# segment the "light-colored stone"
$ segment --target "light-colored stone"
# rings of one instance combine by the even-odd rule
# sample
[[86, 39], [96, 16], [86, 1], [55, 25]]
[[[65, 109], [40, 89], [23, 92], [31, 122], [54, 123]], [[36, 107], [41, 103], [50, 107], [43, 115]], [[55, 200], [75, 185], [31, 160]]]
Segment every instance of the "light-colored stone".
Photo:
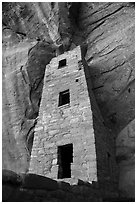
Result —
[[[82, 54], [81, 47], [77, 46], [74, 50], [69, 51], [53, 59], [50, 63], [50, 67], [48, 67], [48, 71], [45, 71], [45, 79], [47, 78], [47, 74], [52, 76], [52, 80], [46, 81], [44, 79], [45, 83], [43, 89], [42, 97], [39, 114], [39, 120], [40, 122], [42, 117], [44, 127], [46, 127], [43, 131], [42, 137], [46, 137], [48, 139], [44, 143], [43, 148], [47, 155], [52, 155], [49, 158], [49, 162], [51, 162], [51, 167], [50, 165], [49, 171], [43, 171], [43, 176], [46, 176], [47, 173], [50, 178], [58, 179], [58, 174], [60, 163], [59, 156], [58, 147], [63, 145], [72, 144], [72, 151], [73, 155], [71, 163], [70, 162], [71, 168], [71, 178], [62, 178], [67, 182], [72, 183], [79, 179], [85, 179], [91, 182], [98, 180], [97, 175], [97, 171], [100, 171], [100, 176], [99, 180], [103, 182], [108, 171], [108, 166], [104, 163], [104, 159], [107, 164], [107, 146], [113, 145], [106, 139], [108, 133], [102, 122], [100, 113], [97, 106], [91, 89], [92, 85], [89, 75], [89, 71], [87, 65], [83, 67], [84, 69], [79, 72], [78, 67], [78, 63], [77, 54], [79, 55], [79, 59], [83, 60], [81, 54]], [[70, 94], [70, 104], [65, 104], [58, 107], [59, 93], [69, 88]], [[58, 69], [58, 66], [53, 66], [53, 62], [59, 63], [59, 59], [60, 60], [65, 58], [67, 61], [67, 66]], [[47, 163], [44, 162], [43, 157], [45, 155], [38, 154], [37, 156], [39, 161], [43, 164], [44, 168], [42, 169], [46, 169]], [[36, 157], [33, 157], [33, 150], [31, 158], [30, 167], [34, 165], [37, 159]], [[35, 141], [38, 145], [33, 147], [37, 149], [41, 143], [40, 136]], [[97, 169], [97, 163], [102, 163], [98, 165], [103, 169]], [[76, 82], [76, 78], [80, 78], [80, 82]], [[68, 158], [70, 155], [66, 155], [66, 162]], [[112, 159], [111, 159], [112, 163], [116, 162]], [[75, 59], [74, 61], [72, 58], [72, 54]], [[78, 103], [77, 107], [76, 108], [75, 103]], [[89, 85], [90, 89], [87, 89]], [[54, 159], [52, 158], [54, 153]], [[39, 168], [38, 166], [35, 168]], [[111, 175], [112, 177], [115, 175]]]
[[43, 126], [38, 126], [40, 127], [36, 127], [35, 130], [36, 131], [38, 131], [43, 130]]

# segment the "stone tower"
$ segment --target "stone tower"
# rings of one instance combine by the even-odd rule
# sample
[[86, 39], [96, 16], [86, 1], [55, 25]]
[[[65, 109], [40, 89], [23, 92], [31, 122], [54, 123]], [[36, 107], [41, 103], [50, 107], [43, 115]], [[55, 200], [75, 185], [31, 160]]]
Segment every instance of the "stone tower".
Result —
[[104, 123], [92, 92], [92, 86], [90, 72], [82, 54], [82, 50], [80, 45], [73, 50], [67, 52], [52, 59], [50, 63], [46, 68], [44, 82], [42, 97], [40, 107], [38, 121], [36, 126], [31, 157], [29, 172], [49, 177], [56, 180], [60, 179], [72, 184], [77, 183], [78, 179], [89, 182], [96, 181], [102, 182], [115, 181], [115, 163], [113, 145], [113, 141], [104, 125]]

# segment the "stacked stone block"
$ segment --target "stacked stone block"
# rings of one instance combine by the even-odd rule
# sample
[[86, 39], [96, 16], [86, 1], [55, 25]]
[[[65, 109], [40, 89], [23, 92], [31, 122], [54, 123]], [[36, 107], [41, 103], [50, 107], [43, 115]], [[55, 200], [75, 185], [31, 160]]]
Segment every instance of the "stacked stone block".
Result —
[[[69, 144], [73, 144], [73, 161], [71, 164], [71, 178], [64, 178], [62, 179], [72, 184], [77, 183], [78, 179], [90, 182], [99, 180], [103, 181], [108, 177], [107, 154], [109, 143], [107, 139], [108, 135], [107, 131], [103, 125], [103, 121], [92, 92], [92, 87], [90, 73], [82, 55], [80, 45], [73, 50], [65, 53], [57, 57], [52, 59], [49, 65], [47, 65], [45, 75], [43, 91], [39, 114], [38, 122], [36, 127], [31, 158], [29, 172], [49, 177], [54, 179], [58, 179], [58, 146]], [[62, 106], [58, 106], [59, 100], [59, 93], [68, 89], [70, 92], [70, 103]], [[66, 66], [58, 69], [59, 61], [65, 59], [66, 59]]]

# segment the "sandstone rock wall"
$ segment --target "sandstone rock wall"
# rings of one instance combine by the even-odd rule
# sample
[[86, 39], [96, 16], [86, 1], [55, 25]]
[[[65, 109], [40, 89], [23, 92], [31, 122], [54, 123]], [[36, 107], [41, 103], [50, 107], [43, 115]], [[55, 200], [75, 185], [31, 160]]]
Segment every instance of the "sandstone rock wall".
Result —
[[[85, 38], [84, 41], [88, 45], [86, 57], [87, 62], [90, 68], [93, 84], [93, 90], [97, 101], [106, 124], [112, 131], [117, 138], [117, 134], [131, 121], [135, 118], [135, 64], [135, 44], [134, 27], [135, 29], [134, 3], [110, 3], [112, 2], [102, 3], [101, 2], [95, 3], [89, 2], [87, 3], [82, 3], [80, 8], [79, 19], [79, 27], [84, 29]], [[121, 156], [121, 160], [119, 166], [119, 173], [120, 177], [119, 183], [119, 187], [123, 192], [127, 192], [129, 190], [130, 193], [126, 193], [123, 195], [128, 196], [132, 195], [134, 198], [134, 160], [133, 158], [130, 164], [130, 159], [126, 159], [128, 154], [129, 158], [130, 153], [134, 147], [133, 141], [128, 140], [129, 144], [133, 148], [125, 147], [125, 145], [122, 149], [124, 148], [123, 156]], [[123, 139], [126, 140], [126, 134], [123, 134]], [[119, 152], [119, 147], [116, 147], [116, 151]], [[120, 145], [122, 141], [118, 140]]]
[[103, 2], [93, 3], [89, 2], [87, 3], [82, 3], [79, 16], [80, 27], [84, 29], [85, 35], [85, 41], [88, 46], [87, 50], [86, 59], [90, 68], [93, 82], [93, 90], [98, 103], [104, 118], [108, 125], [117, 133], [125, 127], [134, 117], [134, 48], [135, 43], [134, 40], [134, 24], [135, 20], [134, 13], [134, 7], [132, 4], [124, 3], [117, 3]]
[[129, 197], [134, 197], [135, 195], [135, 120], [133, 120], [120, 132], [116, 140], [116, 152], [117, 160], [119, 167], [119, 189], [121, 192], [121, 194], [131, 196]]
[[[116, 135], [131, 121], [134, 119], [134, 29], [134, 15], [135, 11], [134, 2], [118, 2], [86, 2], [60, 3], [55, 2], [51, 3], [13, 2], [11, 3], [3, 2], [3, 14], [2, 18], [3, 28], [3, 114], [3, 160], [5, 168], [18, 169], [27, 168], [26, 160], [29, 151], [25, 150], [24, 140], [20, 143], [21, 149], [16, 144], [15, 134], [20, 141], [24, 138], [32, 138], [30, 142], [30, 152], [33, 139], [33, 130], [38, 111], [38, 107], [41, 96], [42, 84], [42, 80], [44, 69], [52, 57], [51, 51], [55, 57], [54, 49], [58, 45], [63, 44], [64, 49], [70, 49], [82, 43], [88, 45], [86, 58], [91, 71], [93, 84], [93, 90], [107, 126], [111, 128]], [[47, 52], [47, 42], [51, 44], [56, 38], [58, 42], [54, 42], [54, 47]], [[37, 67], [41, 66], [42, 72], [38, 70], [36, 80], [32, 78]], [[19, 68], [21, 68], [20, 72], [14, 71], [14, 78], [12, 73], [5, 79], [5, 75]], [[17, 106], [12, 107], [8, 105], [9, 101]], [[15, 128], [13, 128], [12, 121], [16, 121]], [[25, 157], [22, 162], [17, 158]], [[11, 57], [6, 61], [6, 55]], [[23, 163], [23, 168], [17, 168]], [[35, 91], [35, 87], [38, 87], [38, 91]], [[22, 125], [22, 133], [19, 132]], [[25, 124], [21, 119], [22, 115]], [[26, 73], [25, 77], [21, 73]], [[13, 97], [14, 91], [16, 96]], [[15, 113], [17, 108], [18, 114]], [[24, 82], [24, 77], [27, 82]], [[32, 97], [29, 96], [32, 92]], [[20, 52], [23, 48], [25, 50]], [[19, 55], [23, 52], [22, 56]], [[31, 49], [29, 53], [27, 51]], [[32, 83], [30, 79], [33, 79]], [[42, 46], [44, 42], [44, 47]], [[16, 167], [16, 162], [18, 163]]]
[[[28, 169], [30, 155], [33, 139], [34, 127], [36, 122], [36, 118], [38, 114], [39, 106], [39, 102], [41, 98], [42, 89], [43, 83], [43, 78], [46, 65], [55, 54], [55, 49], [47, 42], [50, 38], [47, 32], [47, 28], [43, 26], [43, 22], [40, 23], [38, 18], [35, 12], [34, 5], [30, 4], [20, 3], [3, 3], [3, 64], [3, 168], [11, 169], [17, 172], [26, 172]], [[44, 40], [44, 42], [40, 43], [40, 39]]]
[[28, 132], [34, 121], [26, 121], [25, 114], [26, 107], [30, 105], [29, 92], [29, 83], [28, 76], [26, 70], [22, 68], [28, 59], [27, 55], [28, 49], [32, 46], [33, 42], [28, 42], [26, 41], [18, 43], [17, 45], [11, 42], [10, 43], [11, 38], [11, 34], [5, 36], [9, 39], [8, 44], [3, 50], [3, 95], [2, 99], [3, 105], [2, 104], [3, 112], [3, 129], [2, 127], [3, 135], [3, 141], [2, 145], [3, 149], [3, 168], [14, 170], [17, 172], [26, 172], [27, 168], [27, 164], [29, 159], [30, 154], [26, 142], [27, 138], [26, 137]]

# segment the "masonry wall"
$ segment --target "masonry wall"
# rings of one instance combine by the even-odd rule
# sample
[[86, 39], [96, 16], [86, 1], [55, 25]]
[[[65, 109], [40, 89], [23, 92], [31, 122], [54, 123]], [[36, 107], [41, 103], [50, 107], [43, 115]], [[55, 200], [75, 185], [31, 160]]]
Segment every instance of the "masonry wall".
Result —
[[[84, 59], [82, 59], [80, 46], [71, 51], [63, 54], [53, 59], [46, 69], [44, 85], [38, 121], [35, 134], [31, 159], [29, 172], [46, 176], [57, 180], [58, 171], [57, 150], [58, 146], [73, 143], [73, 162], [71, 165], [71, 178], [65, 179], [64, 180], [71, 183], [77, 183], [78, 179], [91, 182], [99, 180], [99, 182], [103, 184], [116, 182], [116, 173], [115, 154], [113, 146], [114, 144], [114, 140], [113, 135], [110, 134], [104, 124], [104, 122], [97, 105], [92, 90], [92, 82], [89, 70]], [[59, 92], [63, 91], [68, 89], [70, 90], [70, 104], [58, 107]], [[58, 69], [58, 62], [67, 57], [67, 66], [64, 68]]]
[[[73, 143], [73, 161], [71, 164], [71, 178], [62, 179], [71, 183], [77, 183], [77, 179], [81, 179], [85, 181], [97, 181], [97, 167], [96, 160], [95, 139], [94, 134], [92, 112], [90, 104], [90, 100], [88, 96], [88, 91], [84, 72], [84, 68], [81, 62], [81, 52], [80, 47], [78, 47], [72, 51], [63, 54], [52, 60], [49, 66], [46, 70], [45, 77], [43, 92], [40, 109], [39, 115], [39, 119], [37, 125], [34, 140], [29, 172], [47, 176], [54, 179], [57, 179], [58, 171], [57, 150], [58, 146]], [[58, 107], [59, 93], [68, 89], [70, 90], [70, 104]], [[67, 66], [58, 70], [58, 61], [65, 58], [67, 59]]]

